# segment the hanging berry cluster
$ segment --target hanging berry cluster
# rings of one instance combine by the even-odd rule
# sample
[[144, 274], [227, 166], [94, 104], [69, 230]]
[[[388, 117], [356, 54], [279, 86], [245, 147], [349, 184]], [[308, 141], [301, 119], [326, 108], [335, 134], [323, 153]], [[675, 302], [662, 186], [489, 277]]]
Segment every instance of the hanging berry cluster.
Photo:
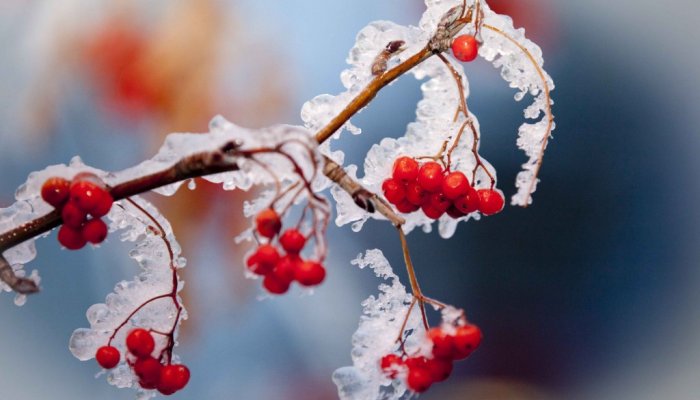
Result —
[[44, 201], [51, 205], [59, 211], [63, 220], [63, 224], [58, 233], [58, 240], [61, 245], [70, 250], [77, 250], [83, 248], [87, 243], [98, 244], [104, 241], [108, 233], [107, 225], [100, 219], [109, 212], [114, 202], [113, 198], [100, 178], [90, 172], [78, 173], [71, 182], [61, 177], [53, 177], [46, 180], [41, 189], [41, 195]]
[[283, 294], [287, 292], [292, 282], [296, 281], [303, 286], [309, 287], [318, 285], [325, 279], [326, 271], [323, 265], [317, 261], [305, 260], [299, 255], [306, 245], [307, 239], [297, 228], [286, 229], [278, 238], [278, 243], [285, 255], [281, 255], [277, 247], [271, 244], [273, 239], [277, 237], [282, 227], [282, 223], [278, 214], [272, 209], [265, 209], [256, 216], [256, 230], [260, 236], [269, 239], [270, 243], [259, 245], [253, 254], [247, 259], [246, 264], [249, 270], [254, 274], [263, 276], [263, 287], [272, 294]]
[[392, 176], [383, 182], [382, 187], [385, 198], [402, 213], [410, 213], [422, 210], [425, 215], [432, 219], [438, 219], [446, 213], [451, 217], [457, 219], [476, 211], [488, 216], [500, 212], [504, 206], [504, 198], [500, 191], [493, 189], [475, 189], [469, 181], [465, 174], [459, 171], [453, 171], [445, 170], [440, 163], [432, 161], [421, 163], [410, 157], [404, 156], [395, 159]]
[[[185, 365], [172, 363], [168, 353], [167, 362], [164, 362], [167, 348], [163, 350], [157, 358], [153, 356], [155, 348], [155, 342], [152, 333], [142, 328], [137, 328], [130, 331], [126, 338], [126, 347], [129, 353], [126, 357], [127, 363], [138, 378], [140, 387], [148, 390], [157, 389], [162, 395], [170, 395], [184, 388], [190, 379], [189, 369]], [[121, 356], [117, 348], [110, 344], [98, 348], [95, 357], [99, 365], [106, 369], [111, 369], [117, 366]]]
[[405, 379], [406, 384], [412, 391], [420, 393], [429, 389], [432, 384], [446, 380], [452, 372], [454, 361], [462, 360], [468, 357], [479, 345], [482, 339], [482, 332], [476, 325], [466, 324], [456, 327], [435, 327], [428, 330], [427, 337], [431, 344], [431, 354], [427, 357], [422, 355], [408, 356], [405, 352], [401, 355], [395, 354], [388, 354], [381, 358], [380, 367], [386, 376], [392, 379]]

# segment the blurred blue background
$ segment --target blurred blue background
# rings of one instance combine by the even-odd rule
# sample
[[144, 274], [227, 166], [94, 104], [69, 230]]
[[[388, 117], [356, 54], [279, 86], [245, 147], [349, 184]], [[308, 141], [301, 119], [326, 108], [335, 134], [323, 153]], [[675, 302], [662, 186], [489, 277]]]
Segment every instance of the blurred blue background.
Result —
[[[700, 392], [700, 258], [698, 240], [700, 189], [698, 181], [700, 58], [697, 48], [699, 6], [696, 1], [615, 1], [493, 0], [493, 4], [510, 13], [544, 49], [546, 67], [558, 85], [554, 93], [557, 129], [547, 153], [534, 205], [527, 209], [508, 208], [496, 217], [462, 225], [451, 241], [417, 232], [408, 237], [423, 289], [432, 296], [463, 308], [485, 333], [484, 344], [472, 358], [457, 365], [454, 377], [421, 396], [426, 399], [697, 399]], [[208, 119], [217, 112], [242, 125], [263, 126], [277, 122], [300, 123], [298, 111], [305, 101], [320, 93], [336, 93], [342, 89], [338, 76], [357, 31], [377, 18], [415, 24], [424, 8], [419, 0], [295, 1], [208, 1], [200, 0], [111, 2], [90, 0], [38, 1], [4, 0], [0, 5], [0, 120], [0, 206], [10, 205], [13, 193], [31, 171], [81, 155], [90, 165], [109, 170], [124, 169], [152, 155], [168, 131], [205, 131]], [[243, 196], [200, 184], [197, 192], [182, 191], [172, 199], [157, 199], [183, 241], [188, 262], [185, 297], [192, 318], [184, 323], [178, 352], [192, 371], [192, 382], [176, 399], [331, 399], [337, 396], [329, 375], [336, 368], [350, 363], [350, 336], [357, 326], [361, 300], [378, 290], [370, 272], [353, 269], [348, 261], [369, 247], [381, 247], [396, 267], [401, 265], [400, 248], [389, 224], [370, 223], [361, 234], [330, 227], [331, 258], [328, 281], [311, 296], [290, 296], [259, 302], [259, 284], [242, 278], [241, 251], [230, 239], [248, 223], [239, 216]], [[60, 250], [51, 238], [39, 241], [39, 257], [27, 268], [41, 271], [43, 292], [18, 309], [9, 294], [0, 299], [0, 399], [131, 399], [134, 393], [91, 378], [99, 370], [94, 362], [78, 362], [66, 345], [73, 329], [88, 325], [83, 312], [93, 303], [101, 302], [116, 282], [137, 273], [126, 248], [113, 238], [102, 248], [72, 253]], [[524, 156], [515, 148], [515, 134], [522, 120], [522, 104], [513, 103], [513, 93], [490, 66], [481, 61], [467, 67], [471, 85], [470, 107], [482, 123], [482, 153], [498, 170], [501, 188], [508, 194]], [[354, 121], [367, 134], [342, 141], [350, 162], [362, 164], [366, 150], [382, 136], [398, 136], [413, 118], [420, 84], [407, 77], [386, 90]]]

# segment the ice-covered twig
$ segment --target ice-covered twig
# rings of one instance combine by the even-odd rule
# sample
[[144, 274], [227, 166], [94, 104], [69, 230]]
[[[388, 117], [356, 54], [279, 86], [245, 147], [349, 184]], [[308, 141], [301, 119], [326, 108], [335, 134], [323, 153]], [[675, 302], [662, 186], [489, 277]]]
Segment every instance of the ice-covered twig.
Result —
[[17, 276], [9, 263], [4, 256], [0, 255], [0, 279], [8, 285], [14, 291], [19, 294], [29, 294], [39, 292], [39, 287], [34, 280], [27, 278]]

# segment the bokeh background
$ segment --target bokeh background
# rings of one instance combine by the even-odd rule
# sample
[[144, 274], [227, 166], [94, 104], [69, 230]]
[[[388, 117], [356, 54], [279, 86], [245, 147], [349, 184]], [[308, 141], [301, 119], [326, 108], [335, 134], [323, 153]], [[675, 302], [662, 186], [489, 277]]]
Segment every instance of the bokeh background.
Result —
[[[463, 308], [485, 333], [484, 344], [469, 360], [458, 364], [452, 379], [431, 389], [422, 399], [514, 399], [697, 399], [700, 395], [700, 190], [699, 73], [697, 1], [617, 1], [491, 0], [493, 6], [512, 15], [544, 49], [546, 67], [555, 80], [557, 129], [547, 153], [534, 205], [527, 209], [508, 208], [498, 216], [463, 225], [449, 242], [417, 231], [408, 238], [425, 292]], [[259, 127], [278, 122], [300, 123], [298, 112], [303, 102], [318, 94], [342, 90], [338, 76], [357, 31], [374, 19], [415, 24], [424, 8], [420, 0], [293, 1], [251, 0], [42, 1], [2, 0], [0, 8], [0, 206], [10, 205], [14, 191], [31, 171], [80, 155], [87, 163], [109, 171], [126, 168], [153, 154], [168, 131], [206, 131], [208, 119], [218, 113], [241, 125]], [[240, 249], [230, 239], [247, 224], [239, 212], [245, 196], [200, 183], [196, 191], [181, 190], [173, 199], [156, 199], [173, 223], [189, 259], [185, 297], [192, 318], [185, 322], [178, 352], [194, 373], [190, 385], [175, 397], [185, 399], [315, 400], [336, 398], [331, 371], [350, 362], [350, 337], [357, 325], [361, 300], [376, 292], [377, 282], [369, 271], [355, 270], [348, 261], [369, 247], [381, 247], [396, 267], [402, 265], [398, 243], [388, 224], [370, 223], [360, 235], [332, 226], [330, 275], [313, 296], [291, 295], [259, 302], [260, 286], [243, 278]], [[88, 325], [83, 311], [103, 298], [118, 280], [132, 277], [137, 269], [116, 239], [98, 249], [73, 253], [60, 250], [52, 238], [39, 242], [39, 256], [28, 268], [41, 270], [44, 290], [19, 309], [6, 294], [0, 301], [0, 399], [131, 399], [135, 392], [116, 389], [92, 377], [99, 369], [93, 362], [79, 363], [66, 348], [72, 329]], [[513, 102], [513, 93], [490, 66], [481, 61], [467, 67], [471, 83], [470, 106], [480, 120], [484, 134], [482, 153], [497, 167], [501, 187], [509, 194], [523, 156], [514, 145], [523, 105]], [[367, 134], [342, 141], [350, 162], [362, 163], [366, 150], [381, 137], [399, 135], [413, 118], [420, 84], [407, 76], [385, 91], [355, 121]]]

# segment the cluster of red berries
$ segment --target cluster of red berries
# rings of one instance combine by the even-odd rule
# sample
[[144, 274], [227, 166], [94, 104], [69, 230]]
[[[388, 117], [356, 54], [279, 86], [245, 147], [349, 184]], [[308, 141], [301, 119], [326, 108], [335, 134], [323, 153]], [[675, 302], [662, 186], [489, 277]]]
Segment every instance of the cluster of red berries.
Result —
[[407, 386], [413, 391], [420, 393], [426, 391], [432, 384], [446, 380], [450, 375], [453, 369], [453, 362], [467, 358], [479, 345], [482, 339], [482, 333], [477, 326], [468, 324], [456, 328], [454, 334], [449, 334], [441, 328], [437, 327], [430, 329], [427, 334], [432, 343], [432, 353], [430, 358], [424, 356], [402, 357], [395, 354], [390, 354], [383, 357], [380, 362], [380, 367], [387, 377], [394, 379], [405, 376]]
[[[152, 356], [155, 346], [155, 340], [149, 331], [141, 328], [136, 328], [129, 332], [126, 339], [126, 346], [131, 357], [126, 360], [139, 380], [140, 386], [144, 389], [157, 389], [161, 394], [170, 395], [184, 388], [190, 379], [189, 369], [183, 364], [170, 364], [164, 365], [157, 359]], [[100, 347], [96, 353], [96, 359], [99, 365], [106, 369], [111, 369], [117, 366], [120, 360], [120, 354], [118, 349], [109, 345]]]
[[463, 62], [470, 62], [476, 59], [478, 55], [479, 44], [475, 37], [471, 35], [462, 35], [455, 38], [454, 39], [451, 45], [451, 49], [454, 57]]
[[63, 223], [58, 233], [58, 241], [66, 248], [72, 250], [79, 250], [89, 242], [97, 245], [106, 239], [108, 232], [107, 226], [101, 218], [109, 212], [113, 204], [114, 200], [103, 182], [94, 174], [85, 172], [77, 174], [72, 181], [59, 177], [48, 178], [41, 188], [41, 195], [44, 201], [56, 208], [61, 214]]
[[277, 248], [272, 244], [272, 239], [278, 235], [282, 227], [280, 216], [272, 209], [265, 209], [258, 214], [255, 219], [257, 232], [264, 237], [270, 239], [270, 243], [259, 245], [255, 252], [247, 259], [246, 264], [248, 268], [252, 273], [263, 276], [263, 287], [272, 294], [282, 294], [287, 292], [292, 282], [296, 281], [303, 286], [317, 286], [325, 279], [326, 270], [320, 262], [302, 259], [299, 254], [306, 245], [307, 239], [298, 229], [292, 228], [286, 230], [279, 236], [278, 241], [285, 254], [281, 255]]
[[492, 215], [502, 211], [504, 204], [504, 199], [500, 192], [494, 189], [476, 189], [472, 187], [467, 177], [460, 171], [445, 171], [439, 163], [432, 161], [421, 164], [411, 157], [403, 156], [394, 161], [392, 177], [384, 181], [382, 187], [385, 198], [396, 207], [401, 213], [411, 213], [421, 209], [425, 215], [432, 219], [439, 219], [445, 212], [451, 217], [457, 219], [477, 210], [485, 215]]

